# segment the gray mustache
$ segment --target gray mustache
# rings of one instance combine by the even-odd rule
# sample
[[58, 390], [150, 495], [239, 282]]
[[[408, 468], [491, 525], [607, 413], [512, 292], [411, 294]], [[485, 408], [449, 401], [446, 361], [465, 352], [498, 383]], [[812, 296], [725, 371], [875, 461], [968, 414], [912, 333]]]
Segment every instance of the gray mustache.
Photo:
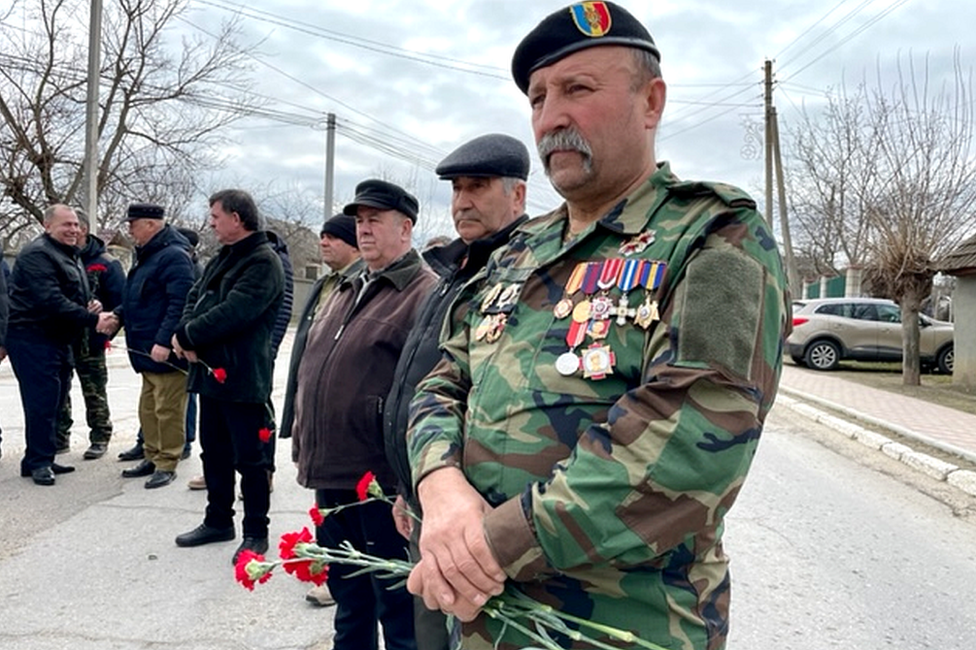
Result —
[[538, 142], [537, 147], [539, 155], [544, 164], [548, 164], [548, 158], [554, 151], [561, 150], [570, 150], [578, 152], [588, 159], [592, 156], [592, 151], [588, 144], [579, 132], [573, 128], [565, 128], [544, 135]]

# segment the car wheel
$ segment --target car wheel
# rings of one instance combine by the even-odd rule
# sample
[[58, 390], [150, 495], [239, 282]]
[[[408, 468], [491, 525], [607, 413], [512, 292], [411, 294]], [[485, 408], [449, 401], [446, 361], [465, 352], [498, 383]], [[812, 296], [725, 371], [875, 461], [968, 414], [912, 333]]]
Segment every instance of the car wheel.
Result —
[[954, 361], [954, 346], [947, 346], [940, 351], [937, 360], [937, 367], [941, 373], [951, 375], [953, 371]]
[[838, 346], [834, 343], [828, 340], [819, 340], [809, 345], [806, 351], [804, 359], [807, 366], [816, 370], [824, 371], [833, 370], [838, 366], [840, 358], [840, 351]]

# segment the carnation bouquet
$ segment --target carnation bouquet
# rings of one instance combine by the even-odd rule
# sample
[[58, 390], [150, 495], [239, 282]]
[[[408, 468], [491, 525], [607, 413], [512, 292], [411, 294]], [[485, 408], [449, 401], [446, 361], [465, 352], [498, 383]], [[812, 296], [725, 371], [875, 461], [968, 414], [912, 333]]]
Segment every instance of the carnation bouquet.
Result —
[[[360, 551], [345, 541], [337, 549], [317, 545], [309, 528], [304, 526], [301, 531], [282, 534], [279, 546], [279, 560], [268, 559], [251, 551], [242, 552], [235, 567], [235, 579], [244, 587], [253, 591], [256, 584], [266, 583], [278, 567], [300, 580], [320, 585], [327, 581], [329, 564], [336, 563], [360, 567], [353, 575], [375, 572], [382, 578], [397, 579], [396, 588], [403, 585], [414, 566], [410, 561], [376, 557]], [[484, 614], [501, 622], [503, 626], [502, 638], [507, 629], [516, 630], [546, 650], [560, 650], [566, 646], [559, 644], [559, 636], [600, 649], [619, 650], [620, 642], [652, 650], [665, 650], [661, 646], [641, 639], [631, 632], [597, 623], [559, 611], [526, 595], [510, 581], [501, 595], [491, 597], [482, 609]], [[309, 513], [315, 525], [320, 525], [326, 517], [344, 509], [375, 501], [381, 501], [398, 508], [384, 493], [372, 472], [367, 472], [356, 485], [359, 501], [330, 508], [312, 507]], [[589, 636], [586, 632], [616, 641], [614, 645]]]

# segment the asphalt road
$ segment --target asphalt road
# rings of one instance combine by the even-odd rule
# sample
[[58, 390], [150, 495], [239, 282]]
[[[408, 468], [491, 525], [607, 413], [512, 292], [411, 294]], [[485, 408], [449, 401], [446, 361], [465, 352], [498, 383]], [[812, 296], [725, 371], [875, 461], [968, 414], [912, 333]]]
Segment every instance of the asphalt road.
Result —
[[[185, 489], [185, 481], [201, 469], [196, 456], [180, 465], [175, 484], [156, 490], [144, 490], [141, 479], [123, 480], [114, 454], [132, 444], [139, 379], [122, 363], [111, 364], [110, 397], [117, 429], [108, 457], [95, 461], [80, 460], [85, 447], [79, 394], [76, 386], [76, 433], [72, 451], [58, 460], [75, 464], [79, 471], [59, 478], [54, 488], [41, 488], [18, 476], [24, 436], [16, 385], [6, 361], [0, 367], [0, 421], [4, 426], [3, 457], [0, 461], [0, 649], [33, 650], [73, 649], [152, 650], [169, 647], [193, 650], [255, 650], [324, 649], [331, 646], [333, 609], [316, 609], [303, 602], [305, 585], [282, 573], [250, 593], [234, 583], [230, 558], [236, 543], [217, 544], [194, 549], [177, 549], [172, 538], [201, 521], [205, 495]], [[729, 518], [727, 540], [734, 578], [731, 650], [917, 647], [970, 650], [976, 642], [976, 500], [782, 409], [774, 409], [749, 480]], [[287, 442], [277, 448], [278, 465], [271, 513], [273, 537], [308, 524], [311, 493], [296, 485]], [[276, 401], [280, 404], [285, 362], [279, 361]]]

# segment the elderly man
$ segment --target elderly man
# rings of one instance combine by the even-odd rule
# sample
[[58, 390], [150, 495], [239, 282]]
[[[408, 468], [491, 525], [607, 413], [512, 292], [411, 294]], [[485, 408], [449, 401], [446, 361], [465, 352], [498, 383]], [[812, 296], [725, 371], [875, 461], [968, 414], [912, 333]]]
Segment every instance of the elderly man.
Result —
[[241, 190], [228, 188], [210, 196], [210, 225], [223, 248], [208, 264], [188, 296], [183, 318], [172, 339], [175, 352], [191, 362], [188, 390], [199, 395], [201, 449], [208, 502], [203, 523], [191, 531], [177, 536], [174, 542], [182, 548], [235, 539], [234, 508], [235, 472], [240, 473], [244, 510], [242, 526], [243, 540], [231, 559], [234, 564], [245, 549], [260, 554], [267, 552], [270, 498], [269, 472], [274, 470], [274, 424], [267, 404], [272, 389], [272, 335], [284, 295], [285, 278], [282, 264], [267, 235], [252, 196]]
[[[9, 275], [9, 269], [5, 259], [0, 258], [0, 363], [7, 357], [5, 343], [9, 313], [9, 298], [7, 290], [7, 279]], [[0, 448], [0, 455], [2, 455], [2, 448]], [[0, 441], [2, 441], [2, 436], [0, 436]]]
[[[517, 47], [511, 68], [517, 85], [528, 96], [539, 154], [552, 184], [567, 201], [560, 208], [524, 226], [486, 268], [484, 282], [468, 285], [455, 302], [460, 307], [443, 344], [445, 360], [421, 382], [413, 404], [409, 445], [415, 482], [424, 516], [420, 560], [407, 585], [428, 604], [460, 617], [466, 650], [519, 648], [537, 644], [479, 611], [505, 583], [580, 619], [629, 631], [664, 648], [723, 648], [728, 630], [729, 578], [722, 540], [724, 517], [742, 485], [778, 386], [783, 341], [790, 325], [786, 283], [773, 236], [749, 196], [729, 185], [681, 181], [654, 156], [654, 139], [666, 101], [657, 48], [647, 30], [630, 14], [611, 2], [586, 2], [562, 9], [545, 18]], [[585, 633], [611, 646], [619, 642], [589, 629]]]
[[134, 203], [127, 208], [127, 220], [130, 236], [135, 244], [134, 262], [128, 273], [121, 306], [115, 314], [126, 329], [126, 342], [132, 368], [143, 377], [139, 404], [139, 419], [144, 441], [144, 458], [137, 466], [121, 471], [124, 478], [149, 477], [143, 486], [150, 490], [172, 484], [185, 442], [185, 426], [187, 395], [186, 364], [175, 356], [171, 338], [179, 322], [189, 290], [193, 283], [194, 268], [188, 240], [166, 221], [163, 206], [146, 203]]
[[87, 328], [107, 325], [112, 317], [107, 313], [100, 315], [101, 304], [92, 298], [77, 246], [80, 229], [77, 214], [67, 205], [55, 204], [46, 209], [43, 219], [44, 233], [21, 250], [11, 276], [8, 330], [5, 345], [20, 387], [20, 394], [25, 414], [26, 452], [21, 464], [21, 476], [29, 477], [38, 485], [55, 485], [55, 475], [70, 472], [75, 468], [55, 463], [57, 414], [69, 385], [71, 369], [71, 343]]
[[[374, 472], [381, 487], [392, 493], [396, 484], [395, 474], [384, 456], [382, 414], [400, 354], [421, 305], [437, 278], [410, 244], [419, 206], [416, 198], [397, 185], [380, 180], [365, 180], [357, 186], [355, 199], [343, 211], [356, 217], [356, 241], [366, 268], [353, 279], [343, 279], [310, 328], [297, 372], [294, 419], [291, 431], [299, 484], [314, 489], [319, 508], [329, 508], [357, 501], [356, 484], [367, 471]], [[334, 650], [377, 650], [377, 621], [381, 622], [386, 650], [415, 650], [412, 598], [405, 588], [373, 574], [356, 576], [356, 567], [332, 564], [327, 583], [336, 603]], [[385, 558], [405, 558], [407, 541], [398, 536], [387, 505], [373, 502], [328, 515], [317, 531], [318, 544], [336, 548], [345, 540], [361, 551]]]
[[[439, 337], [446, 312], [462, 287], [485, 267], [492, 252], [506, 244], [515, 228], [528, 219], [525, 215], [526, 181], [530, 167], [528, 150], [520, 141], [508, 135], [488, 134], [471, 140], [448, 155], [435, 169], [439, 177], [452, 183], [451, 210], [458, 238], [447, 245], [427, 251], [424, 257], [442, 279], [424, 304], [401, 354], [390, 395], [385, 404], [384, 435], [387, 456], [397, 476], [399, 496], [394, 514], [399, 532], [411, 540], [411, 555], [414, 562], [420, 557], [416, 548], [420, 528], [413, 526], [414, 519], [405, 514], [406, 507], [418, 513], [419, 508], [414, 496], [405, 439], [408, 422], [408, 406], [418, 383], [440, 360]], [[419, 597], [415, 602], [415, 622], [418, 650], [447, 650], [448, 638], [445, 616], [437, 610], [428, 610]]]
[[[105, 352], [108, 336], [87, 329], [73, 342], [72, 349], [76, 373], [81, 385], [90, 445], [83, 455], [84, 460], [100, 459], [105, 453], [113, 431], [107, 393], [108, 374], [106, 365]], [[76, 209], [80, 227], [78, 241], [80, 259], [86, 270], [88, 284], [94, 298], [100, 301], [104, 310], [111, 311], [120, 305], [125, 281], [125, 273], [119, 260], [107, 252], [105, 242], [91, 232], [88, 216], [81, 209]], [[70, 432], [73, 422], [70, 395], [68, 391], [58, 417], [57, 432], [57, 452], [67, 451], [70, 446]]]

